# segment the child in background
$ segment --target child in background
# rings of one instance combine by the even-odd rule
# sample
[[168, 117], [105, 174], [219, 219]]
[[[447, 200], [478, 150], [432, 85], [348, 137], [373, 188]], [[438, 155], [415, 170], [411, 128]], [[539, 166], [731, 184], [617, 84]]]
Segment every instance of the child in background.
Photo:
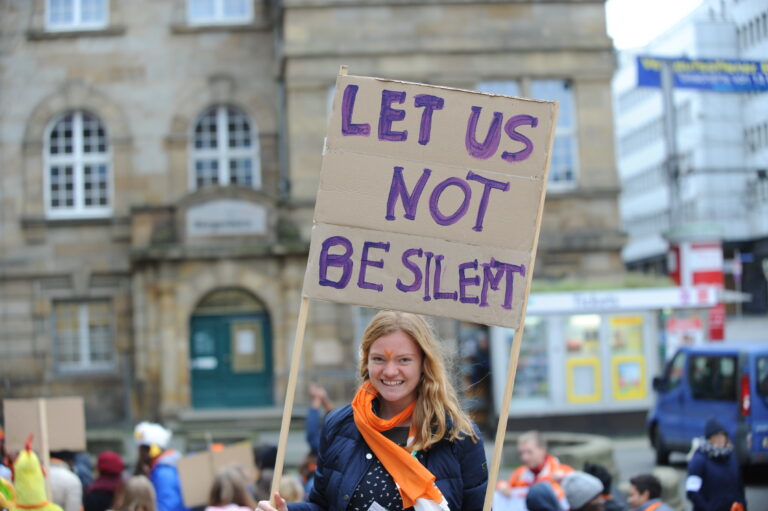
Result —
[[129, 478], [122, 487], [118, 489], [115, 499], [114, 511], [157, 511], [156, 502], [156, 495], [153, 484], [146, 476], [138, 475]]
[[243, 471], [237, 467], [232, 466], [221, 469], [216, 475], [210, 494], [208, 505], [204, 511], [252, 511], [255, 507], [256, 503], [247, 490], [247, 482]]
[[304, 488], [298, 478], [294, 475], [285, 475], [281, 478], [279, 491], [281, 496], [285, 499], [286, 502], [302, 502], [305, 498]]

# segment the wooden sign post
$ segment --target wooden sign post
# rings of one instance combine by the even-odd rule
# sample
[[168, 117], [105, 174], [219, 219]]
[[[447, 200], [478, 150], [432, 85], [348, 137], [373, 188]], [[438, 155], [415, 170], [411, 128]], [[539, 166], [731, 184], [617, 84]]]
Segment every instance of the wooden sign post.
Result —
[[[6, 437], [6, 449], [11, 453], [20, 452], [24, 447], [29, 435], [33, 436], [31, 448], [39, 454], [39, 460], [46, 474], [50, 474], [50, 451], [67, 450], [75, 452], [85, 451], [86, 447], [84, 400], [80, 397], [65, 397], [63, 398], [14, 399], [5, 399], [3, 403]], [[50, 498], [50, 482], [48, 477], [45, 477], [47, 494]]]
[[557, 112], [556, 102], [530, 100], [378, 78], [349, 76], [343, 67], [336, 81], [336, 90], [324, 151], [306, 274], [272, 491], [278, 489], [288, 424], [291, 412], [309, 298], [445, 317], [516, 329], [485, 506], [489, 510], [499, 464], [539, 234]]

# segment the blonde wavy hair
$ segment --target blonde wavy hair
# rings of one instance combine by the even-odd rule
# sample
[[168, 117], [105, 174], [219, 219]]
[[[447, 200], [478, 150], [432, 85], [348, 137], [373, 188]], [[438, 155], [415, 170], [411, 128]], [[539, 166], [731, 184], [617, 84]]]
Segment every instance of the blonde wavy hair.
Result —
[[418, 387], [418, 394], [412, 420], [415, 430], [415, 438], [411, 448], [415, 450], [424, 450], [445, 438], [451, 441], [469, 437], [476, 441], [477, 436], [470, 420], [460, 406], [456, 392], [447, 376], [445, 360], [438, 341], [429, 324], [424, 318], [418, 315], [404, 312], [384, 310], [377, 313], [364, 332], [361, 344], [361, 353], [359, 373], [363, 381], [369, 381], [368, 360], [372, 344], [381, 337], [399, 331], [403, 332], [419, 346], [423, 355], [422, 368], [422, 380]]
[[156, 494], [153, 486], [150, 480], [144, 475], [136, 475], [127, 479], [117, 491], [115, 496], [114, 509], [118, 511], [156, 511]]

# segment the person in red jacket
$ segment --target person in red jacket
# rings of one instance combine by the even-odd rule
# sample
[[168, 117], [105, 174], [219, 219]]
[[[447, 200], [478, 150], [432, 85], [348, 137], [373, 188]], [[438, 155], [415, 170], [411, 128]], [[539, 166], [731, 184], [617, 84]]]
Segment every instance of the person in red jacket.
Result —
[[551, 485], [563, 509], [569, 509], [563, 490], [560, 485], [561, 480], [575, 470], [571, 467], [562, 463], [554, 456], [548, 453], [546, 442], [540, 432], [534, 430], [521, 434], [517, 441], [518, 452], [523, 465], [519, 467], [513, 472], [508, 481], [499, 481], [497, 489], [509, 497], [514, 493], [520, 497], [520, 492], [513, 490], [528, 489], [535, 483], [547, 482]]

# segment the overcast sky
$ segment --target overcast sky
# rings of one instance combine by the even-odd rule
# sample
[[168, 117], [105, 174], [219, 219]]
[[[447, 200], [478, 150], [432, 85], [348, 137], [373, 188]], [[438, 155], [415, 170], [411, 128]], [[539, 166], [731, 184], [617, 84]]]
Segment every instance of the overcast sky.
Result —
[[702, 3], [702, 0], [608, 0], [606, 6], [608, 34], [612, 37], [616, 48], [623, 49], [642, 46], [668, 29]]

